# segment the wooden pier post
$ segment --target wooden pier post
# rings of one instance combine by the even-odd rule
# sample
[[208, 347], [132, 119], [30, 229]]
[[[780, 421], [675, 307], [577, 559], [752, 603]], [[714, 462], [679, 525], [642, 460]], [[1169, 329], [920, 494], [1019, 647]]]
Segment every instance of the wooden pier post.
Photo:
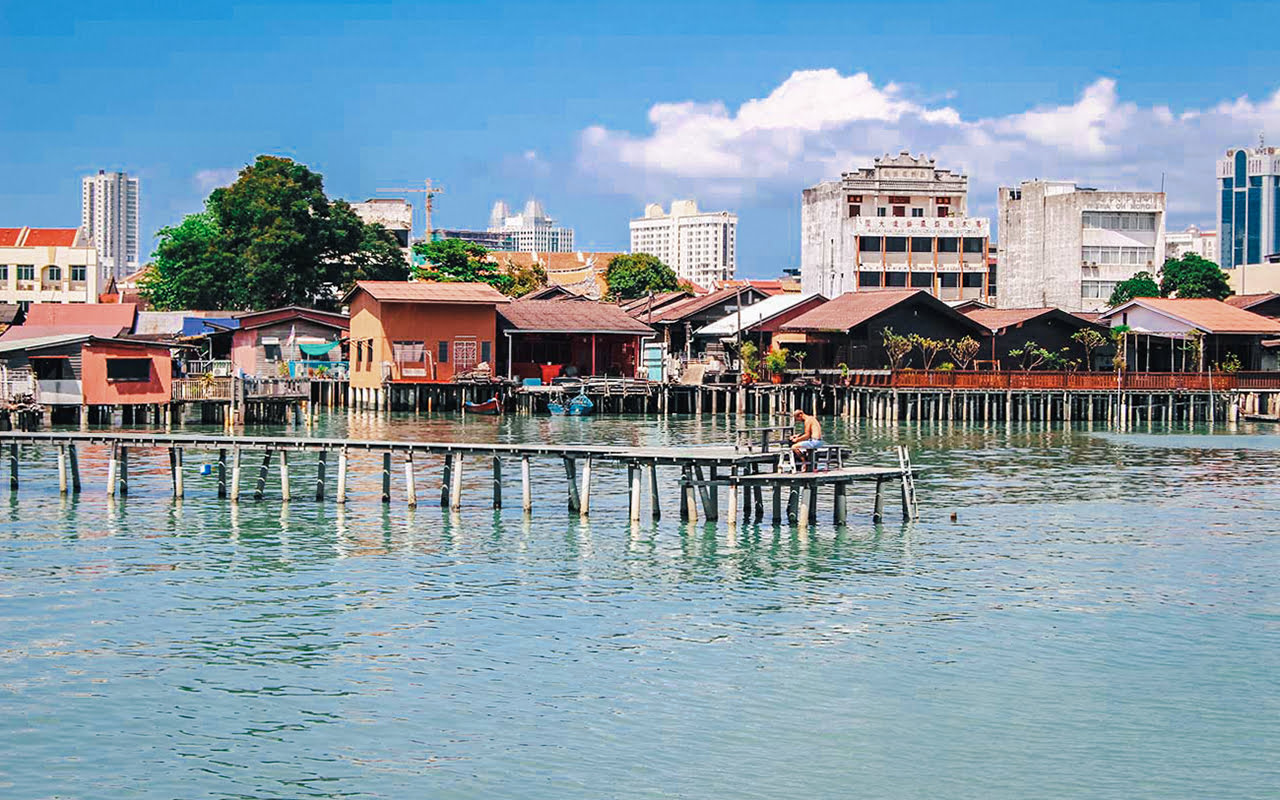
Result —
[[230, 490], [230, 499], [232, 503], [238, 503], [240, 495], [241, 476], [242, 468], [242, 453], [239, 447], [232, 448], [232, 474]]
[[185, 497], [184, 466], [184, 452], [182, 447], [175, 447], [171, 449], [173, 459], [174, 473], [173, 471], [175, 497], [181, 499]]
[[633, 523], [639, 522], [640, 517], [641, 495], [641, 485], [640, 470], [637, 464], [629, 461], [627, 465], [628, 477], [629, 509], [629, 520]]
[[779, 483], [775, 483], [772, 488], [772, 521], [775, 526], [781, 525], [782, 521], [781, 486]]
[[502, 463], [500, 457], [496, 455], [492, 457], [492, 463], [493, 485], [492, 483], [493, 496], [492, 500], [494, 509], [501, 509], [503, 504], [502, 493]]
[[592, 457], [587, 457], [584, 461], [580, 491], [580, 516], [585, 518], [590, 515], [590, 502], [592, 475]]
[[[315, 499], [318, 501], [324, 501], [327, 465], [328, 450], [321, 450], [317, 455], [317, 474], [315, 488]], [[325, 388], [332, 388], [331, 385]]]
[[801, 487], [797, 485], [799, 496], [799, 503], [798, 512], [795, 521], [801, 529], [806, 529], [810, 522], [812, 499], [812, 493], [805, 487]]
[[11, 442], [9, 448], [10, 485], [11, 491], [16, 491], [19, 487], [18, 447], [16, 442]]
[[75, 444], [69, 444], [67, 447], [67, 453], [71, 477], [71, 489], [73, 494], [79, 494], [81, 490], [81, 480], [79, 468], [77, 448]]
[[291, 501], [291, 491], [287, 450], [280, 450], [279, 468], [281, 487], [281, 492], [282, 502], [287, 503]]
[[410, 451], [405, 454], [404, 465], [404, 470], [406, 493], [406, 503], [408, 508], [415, 508], [417, 503], [414, 462], [413, 452]]
[[[731, 527], [736, 527], [738, 522], [738, 492], [739, 488], [735, 483], [731, 482], [728, 488], [727, 503], [727, 509], [728, 525]], [[731, 477], [736, 477], [738, 473], [737, 466], [731, 469]]]
[[696, 522], [698, 517], [697, 510], [697, 489], [694, 484], [694, 473], [691, 465], [685, 464], [682, 468], [682, 482], [683, 488], [681, 500], [681, 515], [682, 521], [691, 522]]
[[847, 482], [839, 482], [834, 485], [834, 513], [833, 522], [838, 526], [847, 524], [847, 493], [849, 485]]
[[658, 483], [657, 465], [655, 461], [649, 464], [651, 511], [652, 517], [655, 521], [661, 519], [660, 497]]
[[385, 504], [389, 504], [391, 500], [391, 476], [392, 472], [391, 455], [390, 451], [383, 454], [382, 463], [382, 488], [381, 501]]
[[449, 506], [452, 483], [453, 461], [453, 453], [446, 453], [443, 460], [443, 470], [440, 501], [441, 508], [448, 508]]
[[453, 456], [452, 482], [450, 496], [450, 510], [455, 511], [460, 510], [461, 502], [463, 467], [463, 454], [457, 451]]
[[119, 492], [119, 497], [127, 497], [128, 493], [128, 446], [121, 446], [119, 449], [119, 463], [118, 470]]
[[347, 500], [348, 456], [348, 449], [344, 447], [339, 450], [338, 463], [338, 472], [336, 496], [336, 502], [340, 504], [345, 504]]
[[873, 523], [881, 523], [883, 519], [884, 491], [883, 492], [884, 476], [877, 476], [875, 483], [875, 492], [872, 519]]
[[576, 467], [575, 460], [565, 456], [563, 460], [568, 486], [568, 511], [576, 513], [581, 513], [581, 508], [580, 498], [577, 484]]
[[268, 475], [272, 454], [272, 450], [266, 450], [264, 454], [260, 467], [256, 485], [254, 497], [255, 501], [260, 501], [264, 498], [266, 480]]
[[227, 483], [226, 462], [227, 456], [225, 447], [218, 450], [217, 473], [217, 498], [222, 499], [227, 498]]
[[65, 495], [68, 493], [68, 479], [67, 466], [66, 445], [59, 445], [57, 448], [57, 462], [60, 494]]
[[530, 459], [527, 455], [522, 457], [521, 462], [522, 492], [522, 511], [527, 514], [531, 512], [532, 508], [531, 478], [530, 469]]

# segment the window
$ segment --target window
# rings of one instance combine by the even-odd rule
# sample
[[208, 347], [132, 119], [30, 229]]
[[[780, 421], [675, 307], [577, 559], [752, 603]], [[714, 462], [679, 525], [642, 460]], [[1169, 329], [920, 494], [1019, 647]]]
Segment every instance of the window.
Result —
[[861, 236], [859, 239], [859, 252], [872, 252], [879, 253], [882, 249], [883, 237], [877, 237]]
[[1246, 264], [1256, 264], [1262, 262], [1261, 242], [1262, 215], [1261, 207], [1262, 195], [1262, 178], [1257, 176], [1249, 177], [1249, 187], [1247, 191], [1247, 217], [1248, 221], [1246, 259]]
[[437, 364], [445, 364], [449, 362], [449, 343], [446, 341], [439, 341], [438, 345]]
[[906, 287], [907, 277], [907, 272], [888, 272], [884, 274], [885, 282], [885, 287], [892, 288], [901, 288]]
[[959, 250], [959, 239], [956, 237], [940, 237], [937, 239], [938, 245], [937, 249], [939, 253], [957, 253]]
[[959, 288], [959, 273], [951, 272], [944, 272], [939, 274], [940, 287], [950, 289]]
[[914, 218], [919, 218], [924, 216], [924, 208], [914, 208], [914, 206], [911, 210], [911, 216]]
[[886, 237], [885, 239], [887, 252], [896, 253], [903, 253], [907, 251], [907, 241], [905, 237]]
[[879, 207], [877, 210], [877, 217], [885, 217], [887, 214], [887, 210], [883, 207]]
[[913, 288], [932, 288], [932, 282], [933, 276], [931, 272], [912, 272], [910, 275], [910, 286]]
[[848, 216], [852, 218], [861, 217], [861, 206], [854, 204], [850, 204], [848, 208]]
[[416, 364], [425, 362], [425, 341], [396, 341], [392, 343], [393, 360], [397, 363], [411, 363]]
[[911, 237], [910, 242], [910, 248], [912, 253], [916, 253], [931, 254], [933, 249], [933, 239], [929, 237]]
[[887, 199], [890, 205], [908, 205], [910, 202], [910, 196], [891, 196]]
[[986, 243], [984, 238], [980, 237], [963, 237], [963, 252], [967, 254], [985, 254], [986, 248]]
[[1084, 280], [1081, 284], [1081, 297], [1084, 299], [1096, 299], [1107, 300], [1111, 295], [1116, 285], [1115, 281]]
[[1084, 228], [1123, 231], [1154, 231], [1156, 226], [1156, 215], [1152, 213], [1130, 212], [1110, 212], [1084, 211], [1082, 217], [1082, 223]]
[[69, 358], [61, 357], [31, 357], [30, 362], [32, 371], [38, 380], [74, 380], [75, 376]]
[[0, 265], [0, 280], [7, 281], [9, 276], [9, 265]]
[[85, 266], [81, 265], [76, 265], [71, 267], [70, 272], [70, 278], [72, 282], [84, 282], [87, 278], [87, 271]]
[[492, 342], [488, 341], [483, 341], [481, 344], [480, 359], [481, 362], [488, 363], [491, 361], [492, 349]]
[[905, 217], [905, 206], [893, 206], [892, 213], [892, 217]]
[[150, 380], [151, 372], [151, 360], [146, 358], [107, 358], [107, 377], [108, 381], [129, 382], [146, 382]]
[[874, 271], [860, 271], [858, 274], [858, 283], [860, 288], [879, 288], [881, 285], [881, 273]]
[[962, 274], [962, 288], [981, 288], [983, 281], [983, 273], [977, 272], [967, 272]]
[[937, 216], [943, 218], [950, 217], [950, 208], [944, 206], [937, 209]]
[[45, 268], [45, 281], [50, 282], [60, 282], [62, 279], [62, 271], [60, 267], [55, 265], [50, 265]]
[[34, 265], [17, 265], [17, 279], [20, 281], [35, 281], [35, 269]]

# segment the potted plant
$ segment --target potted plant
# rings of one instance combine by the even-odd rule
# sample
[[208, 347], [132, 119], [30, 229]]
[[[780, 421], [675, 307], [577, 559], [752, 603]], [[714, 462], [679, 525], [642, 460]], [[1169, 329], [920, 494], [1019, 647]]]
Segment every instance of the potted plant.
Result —
[[847, 363], [841, 362], [836, 366], [839, 370], [841, 379], [841, 385], [846, 387], [850, 385], [850, 370]]
[[769, 352], [764, 359], [764, 363], [770, 374], [771, 382], [775, 384], [781, 384], [783, 375], [790, 354], [789, 350], [785, 348], [778, 348]]

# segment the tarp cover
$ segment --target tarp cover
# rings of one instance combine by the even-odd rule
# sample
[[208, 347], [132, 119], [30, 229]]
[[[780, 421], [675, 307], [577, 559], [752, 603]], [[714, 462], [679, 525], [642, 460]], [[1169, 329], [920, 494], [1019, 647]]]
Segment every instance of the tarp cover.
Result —
[[302, 353], [308, 356], [317, 357], [325, 355], [340, 344], [335, 340], [334, 342], [312, 343], [299, 343], [299, 347]]

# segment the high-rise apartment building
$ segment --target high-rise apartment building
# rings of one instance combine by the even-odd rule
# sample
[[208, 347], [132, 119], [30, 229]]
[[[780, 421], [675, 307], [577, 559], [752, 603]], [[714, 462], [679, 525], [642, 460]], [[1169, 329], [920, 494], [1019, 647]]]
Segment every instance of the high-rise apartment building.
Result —
[[1218, 235], [1216, 231], [1203, 231], [1194, 224], [1183, 231], [1165, 231], [1165, 259], [1178, 258], [1186, 254], [1194, 254], [1213, 262], [1218, 263], [1219, 254], [1218, 249]]
[[97, 251], [99, 262], [109, 276], [121, 278], [137, 270], [139, 266], [140, 235], [139, 222], [139, 181], [125, 173], [99, 171], [97, 175], [82, 178], [82, 226]]
[[1235, 148], [1227, 150], [1226, 157], [1217, 161], [1217, 175], [1219, 186], [1218, 218], [1220, 266], [1226, 270], [1237, 292], [1274, 290], [1280, 283], [1275, 273], [1280, 272], [1280, 266], [1270, 262], [1280, 260], [1280, 148], [1261, 145], [1254, 148]]
[[380, 224], [396, 238], [402, 249], [409, 250], [413, 216], [412, 205], [403, 198], [371, 198], [363, 202], [351, 204], [352, 209], [361, 220], [367, 224]]
[[520, 213], [512, 214], [504, 201], [498, 200], [492, 208], [488, 233], [501, 234], [507, 246], [500, 248], [506, 250], [529, 252], [574, 252], [574, 233], [572, 228], [557, 226], [554, 219], [546, 213], [540, 202], [531, 198]]
[[974, 299], [989, 301], [996, 292], [988, 257], [990, 230], [988, 219], [967, 217], [967, 176], [938, 168], [933, 159], [904, 152], [875, 159], [872, 166], [845, 173], [840, 178], [804, 190], [802, 202], [801, 275], [803, 290], [834, 297], [847, 292], [892, 288], [921, 288], [944, 300]]
[[1018, 308], [1054, 306], [1070, 312], [1103, 310], [1116, 284], [1144, 270], [1154, 274], [1165, 259], [1165, 194], [1161, 192], [1103, 191], [1078, 186], [1073, 181], [1024, 181], [1017, 188], [1001, 187], [998, 191], [998, 215], [1000, 247], [998, 308]]
[[694, 200], [672, 201], [670, 213], [665, 213], [661, 205], [654, 203], [646, 206], [644, 216], [630, 221], [630, 252], [651, 254], [674, 270], [678, 277], [709, 288], [717, 281], [733, 279], [736, 269], [736, 240], [737, 216], [729, 211], [701, 212]]

